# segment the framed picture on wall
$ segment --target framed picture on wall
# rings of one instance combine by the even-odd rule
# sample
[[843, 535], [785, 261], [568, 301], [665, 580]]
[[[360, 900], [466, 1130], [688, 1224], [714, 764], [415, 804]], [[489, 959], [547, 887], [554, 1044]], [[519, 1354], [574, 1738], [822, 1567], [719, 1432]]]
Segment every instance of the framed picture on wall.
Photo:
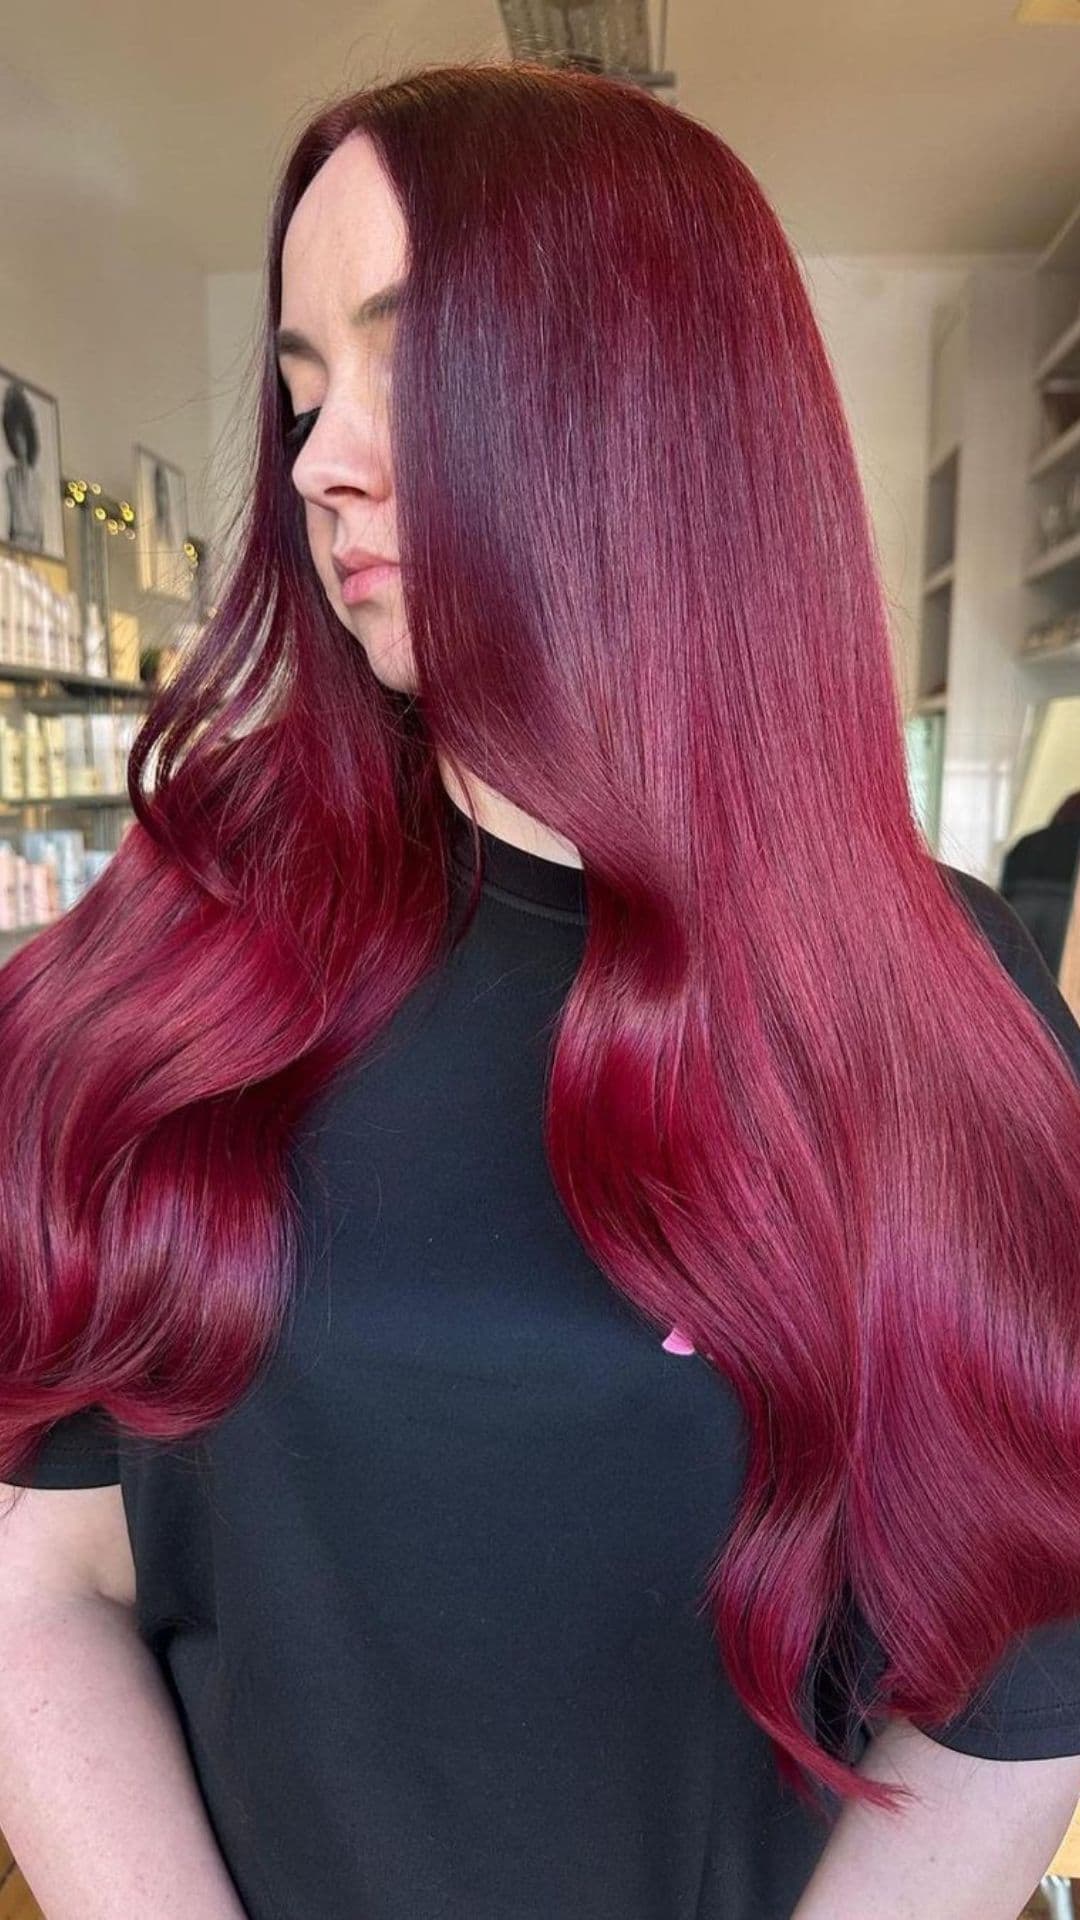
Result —
[[192, 590], [192, 569], [183, 548], [188, 537], [186, 483], [183, 471], [149, 449], [137, 444], [134, 448], [136, 525], [139, 585], [144, 591], [181, 601], [190, 600]]
[[0, 368], [0, 459], [4, 468], [0, 496], [0, 545], [61, 561], [65, 559], [58, 401], [25, 378]]

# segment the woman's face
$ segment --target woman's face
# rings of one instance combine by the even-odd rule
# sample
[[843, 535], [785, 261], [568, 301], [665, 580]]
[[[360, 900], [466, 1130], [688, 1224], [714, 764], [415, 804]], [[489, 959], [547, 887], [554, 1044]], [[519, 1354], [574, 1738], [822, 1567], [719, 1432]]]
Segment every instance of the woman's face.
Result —
[[369, 138], [352, 134], [336, 149], [303, 194], [290, 220], [283, 245], [279, 361], [294, 417], [317, 409], [310, 431], [302, 432], [292, 468], [292, 480], [304, 501], [307, 536], [318, 577], [333, 609], [364, 648], [373, 671], [383, 684], [405, 693], [415, 690], [415, 673], [397, 565], [379, 575], [342, 580], [352, 549], [397, 563], [398, 554], [388, 415], [394, 313], [357, 320], [358, 307], [405, 277], [407, 237], [401, 212]]

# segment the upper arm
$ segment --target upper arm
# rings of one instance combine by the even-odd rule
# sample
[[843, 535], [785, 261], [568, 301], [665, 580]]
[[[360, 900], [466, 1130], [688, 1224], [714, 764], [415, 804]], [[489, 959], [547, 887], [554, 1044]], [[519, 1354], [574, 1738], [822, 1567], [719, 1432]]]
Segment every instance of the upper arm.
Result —
[[938, 863], [952, 889], [1010, 977], [1041, 1018], [1080, 1078], [1080, 1027], [1026, 926], [1008, 903], [996, 890], [961, 870]]
[[123, 1496], [116, 1430], [101, 1409], [89, 1408], [54, 1423], [40, 1440], [29, 1461], [0, 1483], [0, 1603], [39, 1599], [44, 1595], [90, 1594], [134, 1606], [135, 1572]]
[[962, 1892], [972, 1899], [972, 1914], [991, 1915], [1019, 1910], [1003, 1896], [1009, 1887], [1017, 1903], [1025, 1901], [1049, 1866], [1071, 1824], [1080, 1802], [1080, 1755], [1076, 1751], [1029, 1759], [990, 1759], [939, 1744], [902, 1717], [886, 1724], [871, 1742], [858, 1771], [877, 1780], [903, 1785], [914, 1797], [894, 1828], [900, 1853], [910, 1848], [914, 1858], [903, 1860], [908, 1885], [921, 1860], [939, 1859], [937, 1890], [928, 1884], [925, 1912], [948, 1890], [940, 1883], [940, 1874], [955, 1870], [958, 1883], [949, 1911], [963, 1914]]
[[834, 1920], [835, 1915], [862, 1912], [871, 1904], [882, 1920], [917, 1920], [917, 1916], [946, 1911], [957, 1920], [1012, 1920], [1046, 1871], [1065, 1836], [1080, 1797], [1080, 1756], [1009, 1762], [972, 1757], [939, 1746], [904, 1719], [894, 1719], [871, 1742], [857, 1768], [860, 1775], [903, 1789], [912, 1797], [895, 1813], [847, 1800], [792, 1920]]
[[135, 1602], [135, 1572], [120, 1484], [92, 1487], [57, 1487], [11, 1486], [0, 1482], [0, 1605], [38, 1599], [44, 1595], [67, 1597], [74, 1593], [107, 1598], [132, 1607]]

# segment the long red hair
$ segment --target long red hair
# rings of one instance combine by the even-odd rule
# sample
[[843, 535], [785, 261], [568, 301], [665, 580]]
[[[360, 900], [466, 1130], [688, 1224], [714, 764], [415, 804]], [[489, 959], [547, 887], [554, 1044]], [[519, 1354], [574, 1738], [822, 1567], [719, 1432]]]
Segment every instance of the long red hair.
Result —
[[[626, 82], [537, 66], [476, 64], [424, 70], [333, 103], [304, 130], [284, 168], [272, 216], [255, 469], [232, 572], [210, 626], [148, 715], [129, 763], [134, 825], [102, 878], [0, 972], [0, 1473], [20, 1467], [47, 1423], [97, 1402], [125, 1428], [166, 1441], [216, 1421], [238, 1400], [279, 1334], [294, 1278], [299, 1217], [285, 1151], [299, 1118], [338, 1068], [364, 1051], [442, 954], [451, 901], [437, 748], [579, 848], [589, 896], [587, 944], [555, 1034], [544, 1123], [552, 1179], [577, 1232], [602, 1270], [664, 1333], [675, 1323], [736, 1388], [749, 1435], [745, 1497], [708, 1578], [708, 1604], [730, 1681], [804, 1799], [823, 1786], [885, 1806], [902, 1798], [825, 1751], [799, 1707], [849, 1590], [889, 1656], [876, 1707], [936, 1725], [960, 1711], [1015, 1634], [1080, 1608], [1080, 1094], [1062, 1052], [970, 922], [912, 818], [883, 595], [845, 418], [797, 263], [755, 179], [714, 133]], [[289, 408], [273, 355], [283, 234], [302, 191], [342, 139], [358, 128], [373, 139], [407, 218], [411, 265], [396, 337], [392, 434], [404, 592], [419, 681], [415, 698], [383, 687], [319, 589], [282, 443]]]

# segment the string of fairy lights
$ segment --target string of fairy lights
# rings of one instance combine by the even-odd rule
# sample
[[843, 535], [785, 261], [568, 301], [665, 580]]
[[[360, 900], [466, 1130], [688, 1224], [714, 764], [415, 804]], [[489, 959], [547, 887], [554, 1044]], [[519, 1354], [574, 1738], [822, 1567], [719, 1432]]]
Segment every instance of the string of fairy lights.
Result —
[[[100, 483], [70, 478], [64, 485], [63, 506], [70, 511], [80, 510], [91, 513], [95, 519], [101, 522], [109, 535], [136, 539], [136, 511], [128, 501], [115, 499], [104, 493]], [[184, 540], [182, 550], [194, 573], [202, 561], [202, 544], [189, 536]]]

